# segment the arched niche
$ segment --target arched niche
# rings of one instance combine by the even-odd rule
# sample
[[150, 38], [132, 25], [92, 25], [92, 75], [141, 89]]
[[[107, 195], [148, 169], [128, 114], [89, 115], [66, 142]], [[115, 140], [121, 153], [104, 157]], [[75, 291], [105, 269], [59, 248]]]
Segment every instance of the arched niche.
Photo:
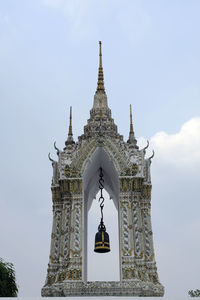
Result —
[[[83, 205], [83, 235], [82, 233], [83, 239], [83, 279], [86, 283], [87, 279], [87, 251], [88, 219], [88, 212], [92, 204], [92, 202], [99, 190], [99, 171], [100, 167], [103, 169], [104, 187], [110, 196], [113, 201], [116, 208], [118, 212], [118, 228], [120, 229], [119, 222], [119, 181], [118, 174], [112, 160], [111, 160], [106, 152], [102, 147], [98, 147], [95, 151], [90, 159], [87, 164], [83, 173], [83, 200], [84, 198]], [[120, 235], [120, 230], [118, 234]]]

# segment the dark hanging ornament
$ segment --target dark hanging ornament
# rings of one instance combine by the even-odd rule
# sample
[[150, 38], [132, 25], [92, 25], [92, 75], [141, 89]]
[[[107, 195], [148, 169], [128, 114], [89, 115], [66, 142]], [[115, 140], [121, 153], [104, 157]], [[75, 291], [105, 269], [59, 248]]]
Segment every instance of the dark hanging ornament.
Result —
[[102, 191], [104, 187], [103, 184], [104, 182], [102, 168], [100, 168], [100, 172], [99, 187], [101, 194], [99, 199], [101, 211], [101, 219], [100, 223], [98, 227], [98, 231], [95, 236], [95, 244], [94, 251], [100, 253], [105, 253], [110, 251], [109, 235], [108, 234], [106, 231], [106, 228], [103, 221], [103, 214], [104, 200], [103, 193]]

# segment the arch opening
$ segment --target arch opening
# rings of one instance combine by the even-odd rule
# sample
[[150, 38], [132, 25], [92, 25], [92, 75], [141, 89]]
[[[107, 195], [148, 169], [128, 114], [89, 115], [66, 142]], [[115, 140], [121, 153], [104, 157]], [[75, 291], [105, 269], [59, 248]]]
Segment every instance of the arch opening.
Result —
[[[104, 195], [106, 195], [107, 201], [106, 201], [109, 208], [108, 212], [113, 213], [112, 218], [109, 217], [108, 219], [113, 220], [117, 218], [117, 223], [117, 228], [114, 228], [116, 225], [113, 226], [114, 229], [113, 238], [115, 235], [115, 243], [118, 239], [118, 246], [116, 247], [118, 252], [114, 252], [113, 257], [115, 257], [115, 264], [119, 266], [121, 265], [120, 258], [119, 230], [119, 182], [118, 175], [114, 165], [112, 161], [102, 147], [98, 147], [87, 164], [83, 174], [83, 228], [83, 234], [82, 232], [83, 240], [83, 280], [86, 282], [88, 279], [88, 244], [88, 213], [91, 207], [91, 212], [97, 211], [100, 217], [100, 210], [98, 200], [94, 201], [94, 206], [92, 206], [93, 201], [96, 197], [99, 191], [99, 172], [100, 166], [103, 170], [104, 182]], [[100, 218], [97, 217], [96, 222], [96, 226], [89, 222], [89, 226], [95, 227], [95, 231], [96, 233], [99, 224]], [[91, 242], [89, 237], [90, 249], [94, 247], [94, 240]], [[113, 200], [114, 201], [109, 201], [109, 197]], [[93, 217], [89, 221], [93, 222]], [[97, 254], [102, 256], [106, 254]], [[95, 256], [96, 259], [101, 259], [99, 258]], [[89, 232], [92, 236], [91, 230]], [[104, 208], [104, 214], [105, 212], [105, 206]], [[106, 227], [108, 225], [105, 223]], [[94, 235], [92, 238], [94, 239]], [[97, 209], [96, 204], [98, 207]]]
[[101, 216], [100, 211], [99, 200], [100, 192], [97, 193], [96, 198], [93, 202], [88, 213], [88, 275], [88, 281], [119, 281], [119, 246], [118, 223], [118, 212], [113, 202], [110, 198], [108, 193], [104, 190], [103, 195], [105, 200], [104, 205], [103, 215], [107, 233], [109, 234], [111, 251], [103, 254], [94, 252], [94, 245], [95, 235], [98, 230], [98, 224], [99, 226]]

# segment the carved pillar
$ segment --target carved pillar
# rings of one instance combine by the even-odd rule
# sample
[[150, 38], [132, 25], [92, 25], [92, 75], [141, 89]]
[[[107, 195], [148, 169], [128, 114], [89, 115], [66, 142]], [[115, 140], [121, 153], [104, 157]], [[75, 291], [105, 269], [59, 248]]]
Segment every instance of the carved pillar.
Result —
[[69, 280], [78, 281], [82, 280], [82, 244], [82, 238], [83, 214], [82, 191], [82, 179], [78, 178], [74, 178], [70, 180], [70, 190], [72, 194], [72, 206], [70, 224], [70, 240], [69, 245], [70, 249], [69, 254], [69, 262], [66, 279]]
[[139, 279], [143, 279], [141, 277], [141, 267], [142, 269], [144, 263], [143, 260], [143, 236], [142, 227], [141, 208], [140, 204], [141, 196], [141, 188], [143, 179], [139, 177], [137, 177], [133, 179], [133, 192], [132, 213], [133, 229], [134, 249], [134, 259], [135, 277]]
[[50, 256], [47, 273], [47, 277], [45, 285], [49, 285], [66, 280], [82, 280], [82, 238], [81, 234], [82, 230], [82, 179], [80, 178], [66, 179], [68, 180], [61, 180], [57, 186], [52, 186], [53, 214], [53, 222], [51, 240]]
[[53, 221], [51, 239], [50, 255], [47, 273], [46, 284], [51, 284], [57, 281], [57, 273], [59, 272], [60, 264], [60, 253], [61, 241], [62, 221], [62, 214], [63, 204], [61, 198], [60, 190], [59, 186], [55, 186], [57, 187], [52, 187], [52, 191], [53, 211]]
[[141, 236], [140, 218], [140, 211], [139, 202], [137, 201], [133, 201], [133, 223], [134, 241], [134, 256], [137, 258], [141, 258], [143, 254], [142, 253]]
[[119, 205], [120, 213], [120, 234], [121, 256], [121, 276], [122, 280], [132, 280], [135, 278], [134, 261], [134, 250], [133, 252], [134, 246], [133, 232], [132, 213], [132, 199], [133, 191], [133, 178], [121, 177], [120, 180], [120, 207]]
[[56, 281], [58, 282], [62, 282], [66, 279], [67, 275], [67, 270], [69, 263], [69, 249], [70, 233], [71, 203], [71, 198], [62, 197], [62, 201], [63, 199], [62, 215], [60, 235], [60, 239], [59, 256], [59, 271], [58, 269], [57, 274]]
[[151, 184], [144, 184], [142, 185], [141, 198], [141, 206], [143, 234], [144, 255], [144, 259], [145, 263], [143, 269], [143, 273], [145, 273], [146, 279], [147, 280], [153, 282], [154, 284], [159, 283], [159, 282], [155, 260], [154, 250], [153, 243], [152, 227], [151, 222], [151, 188], [152, 188]]

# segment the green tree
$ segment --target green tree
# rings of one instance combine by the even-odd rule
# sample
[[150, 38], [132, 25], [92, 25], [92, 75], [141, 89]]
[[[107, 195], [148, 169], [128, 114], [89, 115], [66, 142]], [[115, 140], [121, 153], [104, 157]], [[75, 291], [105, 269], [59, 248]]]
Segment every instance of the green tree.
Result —
[[200, 290], [198, 289], [196, 290], [191, 290], [187, 293], [191, 296], [189, 297], [200, 297]]
[[5, 262], [0, 258], [0, 297], [17, 297], [18, 289], [16, 282], [15, 272], [13, 264]]

